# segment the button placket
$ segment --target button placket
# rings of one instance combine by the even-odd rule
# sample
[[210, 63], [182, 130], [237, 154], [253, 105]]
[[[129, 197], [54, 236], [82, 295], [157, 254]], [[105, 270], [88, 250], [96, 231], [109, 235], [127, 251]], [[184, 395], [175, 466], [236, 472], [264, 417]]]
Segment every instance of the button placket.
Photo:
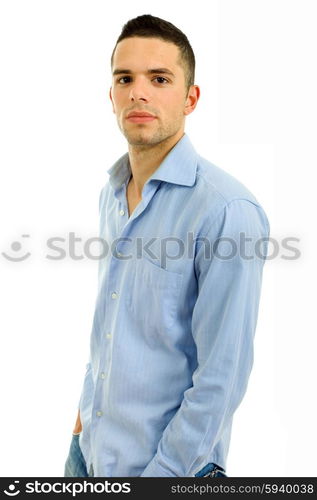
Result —
[[[95, 414], [97, 418], [103, 417], [104, 413], [100, 408], [101, 404], [106, 405], [105, 401], [106, 393], [104, 383], [109, 383], [109, 372], [111, 364], [113, 342], [112, 339], [113, 334], [112, 327], [112, 316], [114, 316], [114, 309], [118, 305], [114, 303], [120, 297], [120, 291], [116, 290], [118, 283], [117, 277], [121, 269], [120, 265], [125, 261], [110, 255], [107, 264], [108, 270], [106, 296], [107, 324], [106, 327], [110, 329], [103, 336], [104, 348], [100, 350], [99, 363], [100, 370], [95, 395]], [[128, 208], [126, 194], [122, 192], [118, 196], [119, 204], [117, 215], [116, 234], [112, 234], [110, 238], [117, 238], [130, 237], [132, 225], [144, 211], [151, 200], [157, 189], [157, 186], [151, 184], [146, 187], [142, 201], [128, 218]], [[124, 253], [117, 251], [117, 257], [124, 257]]]
[[[116, 275], [118, 272], [117, 266], [113, 266], [114, 257], [110, 257], [110, 261], [108, 269], [108, 279], [107, 296], [110, 297], [109, 305], [107, 308], [108, 312], [108, 327], [111, 326], [111, 312], [115, 306], [113, 301], [115, 301], [119, 296], [118, 292], [112, 288], [116, 281]], [[112, 331], [107, 331], [103, 338], [106, 343], [104, 349], [100, 350], [99, 365], [102, 370], [111, 365], [111, 353], [112, 345], [110, 341], [112, 337]], [[95, 396], [95, 415], [100, 418], [104, 413], [101, 409], [97, 409], [103, 399], [102, 395], [106, 394], [103, 382], [107, 382], [108, 377], [105, 371], [100, 371]], [[127, 212], [126, 208], [124, 203], [120, 202], [122, 208], [117, 211], [123, 224], [122, 228], [117, 232], [123, 232], [125, 223], [123, 219]], [[124, 255], [118, 251], [119, 257]]]

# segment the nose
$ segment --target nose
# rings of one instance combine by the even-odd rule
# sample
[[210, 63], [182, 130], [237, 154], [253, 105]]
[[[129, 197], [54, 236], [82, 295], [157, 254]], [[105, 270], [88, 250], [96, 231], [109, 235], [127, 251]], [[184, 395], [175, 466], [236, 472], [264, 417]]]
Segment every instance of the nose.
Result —
[[147, 102], [150, 100], [150, 94], [145, 81], [141, 79], [135, 79], [131, 86], [130, 87], [130, 94], [129, 96], [131, 101], [137, 101], [139, 100]]

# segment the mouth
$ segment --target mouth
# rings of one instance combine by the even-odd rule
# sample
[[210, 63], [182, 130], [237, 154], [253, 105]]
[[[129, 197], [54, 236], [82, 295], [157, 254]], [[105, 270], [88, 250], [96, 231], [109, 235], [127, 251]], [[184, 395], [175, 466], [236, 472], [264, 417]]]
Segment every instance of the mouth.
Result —
[[133, 111], [135, 112], [130, 112], [126, 118], [129, 121], [133, 123], [145, 123], [154, 121], [156, 118], [157, 117], [145, 111]]
[[128, 116], [127, 119], [129, 122], [136, 123], [145, 123], [154, 121], [156, 118], [155, 116], [147, 115], [130, 115], [132, 116]]

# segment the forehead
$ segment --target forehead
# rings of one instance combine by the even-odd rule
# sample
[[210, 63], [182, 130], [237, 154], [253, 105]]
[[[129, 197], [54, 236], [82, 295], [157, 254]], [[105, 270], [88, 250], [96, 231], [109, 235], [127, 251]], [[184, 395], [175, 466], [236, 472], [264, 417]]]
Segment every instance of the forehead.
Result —
[[180, 72], [182, 67], [179, 64], [179, 49], [175, 44], [156, 38], [132, 37], [123, 40], [119, 42], [114, 53], [113, 60], [113, 70], [119, 67], [136, 71], [141, 69], [146, 66], [157, 67], [166, 67], [173, 71]]

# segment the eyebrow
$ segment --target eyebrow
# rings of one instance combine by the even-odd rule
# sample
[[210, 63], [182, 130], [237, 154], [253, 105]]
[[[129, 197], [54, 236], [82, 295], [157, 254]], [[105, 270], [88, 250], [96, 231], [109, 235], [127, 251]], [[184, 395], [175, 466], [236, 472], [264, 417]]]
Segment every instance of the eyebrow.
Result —
[[[167, 68], [154, 68], [152, 69], [148, 69], [147, 72], [149, 74], [167, 74], [172, 76], [175, 77], [175, 75]], [[118, 68], [113, 71], [113, 76], [120, 74], [130, 74], [134, 73], [132, 71], [128, 69], [124, 69]]]

